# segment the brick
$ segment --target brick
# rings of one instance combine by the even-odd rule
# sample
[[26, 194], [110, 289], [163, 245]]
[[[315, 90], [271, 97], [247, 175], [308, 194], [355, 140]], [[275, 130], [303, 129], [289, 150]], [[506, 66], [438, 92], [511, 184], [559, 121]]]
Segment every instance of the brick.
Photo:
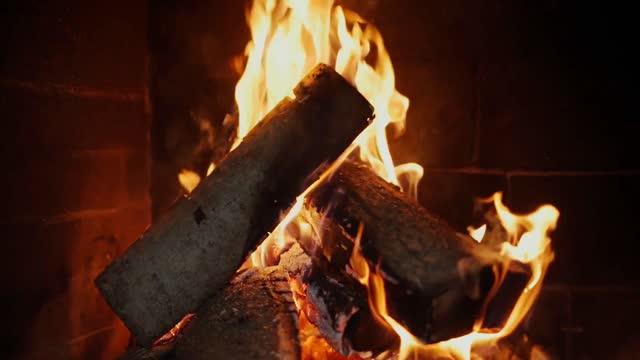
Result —
[[[475, 62], [482, 59], [487, 61], [523, 59], [549, 51], [552, 46], [552, 37], [558, 37], [554, 30], [559, 30], [567, 19], [567, 9], [555, 6], [550, 1], [540, 1], [532, 5], [526, 2], [435, 1], [431, 0], [375, 1], [350, 0], [346, 2], [380, 28], [387, 47], [394, 60], [413, 60], [420, 59], [437, 62], [466, 61]], [[557, 14], [563, 14], [566, 18], [560, 18]]]
[[468, 165], [472, 160], [474, 124], [473, 72], [471, 65], [463, 64], [399, 63], [397, 67], [397, 81], [396, 88], [410, 99], [406, 131], [404, 135], [391, 142], [394, 158], [397, 163], [412, 161], [425, 166], [452, 167]]
[[623, 284], [638, 283], [640, 279], [636, 264], [635, 247], [640, 238], [640, 233], [635, 225], [637, 212], [635, 208], [640, 200], [639, 178], [635, 176], [576, 176], [536, 177], [516, 176], [511, 179], [511, 204], [516, 212], [528, 212], [545, 203], [551, 203], [559, 209], [560, 215], [557, 229], [551, 236], [556, 257], [549, 270], [549, 281], [573, 284]]
[[150, 155], [148, 151], [134, 151], [132, 152], [128, 152], [125, 156], [125, 169], [127, 188], [127, 200], [133, 202], [141, 202], [150, 203]]
[[24, 218], [35, 218], [44, 220], [61, 216], [68, 213], [98, 209], [118, 208], [139, 198], [137, 194], [130, 194], [131, 188], [127, 186], [128, 176], [133, 175], [127, 173], [125, 160], [130, 153], [124, 149], [104, 151], [70, 152], [44, 152], [37, 158], [22, 159], [20, 163], [13, 165], [3, 178], [2, 183], [8, 191], [4, 195], [4, 206], [0, 214], [0, 219], [17, 221]]
[[10, 151], [18, 151], [36, 148], [77, 150], [75, 149], [94, 149], [118, 147], [126, 147], [143, 149], [147, 146], [149, 122], [144, 112], [144, 105], [142, 101], [121, 101], [109, 99], [78, 97], [34, 92], [27, 89], [0, 86], [0, 115], [3, 119], [1, 127], [3, 134], [6, 134], [0, 147], [3, 153]]
[[36, 353], [46, 350], [45, 354], [55, 355], [59, 351], [68, 358], [68, 347], [82, 340], [85, 335], [106, 327], [116, 327], [116, 338], [124, 332], [105, 302], [99, 295], [92, 280], [114, 257], [118, 255], [138, 237], [151, 220], [148, 202], [134, 207], [52, 224], [5, 224], [1, 226], [6, 240], [2, 244], [2, 252], [6, 256], [1, 266], [3, 273], [15, 275], [7, 278], [8, 288], [12, 289], [10, 294], [2, 296], [10, 312], [7, 321], [12, 321], [13, 326], [2, 328], [2, 338], [10, 339], [18, 351], [23, 348]]
[[153, 219], [157, 219], [163, 214], [169, 210], [179, 197], [183, 196], [184, 192], [178, 182], [177, 175], [179, 171], [174, 164], [166, 161], [159, 161], [154, 159], [152, 166], [152, 179], [150, 189], [152, 204], [152, 213]]
[[629, 88], [622, 79], [601, 68], [586, 68], [574, 65], [570, 60], [550, 59], [540, 59], [517, 63], [494, 63], [480, 66], [479, 103], [480, 125], [479, 165], [486, 167], [514, 169], [571, 170], [619, 170], [640, 168], [640, 158], [632, 151], [635, 141], [635, 122], [632, 118], [634, 103], [627, 94]]
[[478, 225], [474, 210], [474, 202], [476, 198], [485, 198], [497, 191], [506, 191], [506, 178], [493, 175], [464, 174], [431, 172], [427, 169], [419, 187], [419, 201], [429, 210], [445, 219], [458, 230], [466, 233], [466, 227], [470, 225]]
[[472, 60], [478, 57], [487, 41], [486, 10], [489, 6], [479, 2], [451, 1], [444, 2], [426, 0], [428, 1], [378, 1], [374, 10], [366, 9], [366, 13], [373, 15], [368, 19], [378, 26], [383, 36], [387, 47], [393, 59], [400, 60], [415, 60], [419, 59], [442, 62], [447, 61]]
[[[187, 4], [179, 1], [172, 0], [155, 3], [149, 7], [149, 42], [152, 58], [152, 62], [158, 65], [157, 69], [163, 69], [159, 75], [166, 75], [184, 65], [198, 71], [207, 72], [210, 78], [227, 77], [234, 71], [230, 61], [234, 57], [243, 54], [246, 45], [250, 39], [249, 29], [246, 23], [245, 14], [248, 3], [235, 1], [223, 2], [214, 2], [203, 0], [191, 1]], [[184, 72], [180, 69], [177, 73]]]
[[93, 4], [83, 1], [75, 0], [59, 3], [33, 1], [7, 2], [2, 5], [3, 42], [8, 51], [0, 64], [0, 78], [58, 83], [68, 83], [101, 88], [130, 89], [140, 89], [144, 87], [145, 60], [147, 45], [147, 1], [117, 1], [99, 4]]
[[579, 292], [573, 295], [572, 313], [575, 328], [579, 330], [573, 334], [573, 343], [569, 351], [571, 359], [628, 359], [637, 358], [639, 333], [636, 326], [640, 321], [640, 314], [637, 308], [640, 301], [640, 288], [616, 291], [604, 289], [600, 291], [586, 292]]
[[[625, 56], [631, 52], [633, 15], [631, 10], [626, 11], [619, 7], [604, 7], [593, 4], [577, 4], [572, 1], [558, 1], [548, 0], [533, 2], [520, 1], [504, 2], [412, 0], [386, 1], [382, 0], [346, 0], [339, 2], [355, 10], [380, 28], [386, 45], [394, 59], [426, 59], [432, 61], [484, 60], [489, 62], [502, 61], [516, 61], [529, 58], [558, 55], [562, 57], [572, 56], [584, 63], [593, 59], [604, 60], [614, 54], [617, 60], [625, 61]], [[626, 64], [633, 64], [629, 59]]]
[[3, 242], [3, 251], [7, 256], [7, 261], [3, 262], [4, 270], [14, 269], [15, 276], [8, 280], [16, 291], [31, 291], [42, 289], [44, 284], [53, 291], [62, 290], [67, 280], [77, 274], [95, 274], [135, 239], [149, 223], [149, 214], [148, 203], [138, 203], [133, 207], [86, 214], [59, 222], [45, 223], [47, 222], [1, 224], [9, 241]]

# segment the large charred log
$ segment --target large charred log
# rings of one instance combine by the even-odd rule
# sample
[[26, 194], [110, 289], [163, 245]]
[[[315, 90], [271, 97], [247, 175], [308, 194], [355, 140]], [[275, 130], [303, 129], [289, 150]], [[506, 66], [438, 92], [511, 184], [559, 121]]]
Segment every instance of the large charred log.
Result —
[[384, 276], [389, 313], [425, 342], [437, 342], [469, 332], [482, 311], [484, 302], [494, 281], [490, 256], [470, 237], [458, 233], [442, 220], [429, 213], [417, 203], [407, 198], [398, 188], [382, 179], [365, 166], [346, 161], [336, 172], [327, 183], [313, 193], [309, 199], [310, 206], [315, 206], [323, 215], [322, 252], [325, 262], [338, 269], [345, 269], [354, 244], [358, 225], [363, 225], [360, 251], [372, 267]]
[[300, 350], [298, 338], [297, 312], [289, 286], [287, 271], [280, 267], [272, 267], [263, 269], [250, 269], [236, 276], [227, 287], [200, 307], [195, 317], [179, 337], [176, 346], [176, 358], [193, 360], [224, 359], [273, 359], [296, 360], [300, 358]]
[[[351, 162], [345, 162], [336, 172], [327, 184], [312, 195], [311, 203], [340, 225], [354, 238], [359, 224], [365, 225], [360, 248], [362, 254], [391, 280], [402, 283], [408, 288], [425, 296], [434, 297], [444, 293], [454, 284], [463, 283], [471, 295], [476, 291], [472, 286], [477, 284], [467, 275], [474, 275], [486, 267], [482, 249], [475, 240], [454, 230], [444, 221], [428, 212], [416, 202], [408, 198], [395, 186], [382, 179], [366, 166]], [[346, 246], [332, 246], [328, 248], [339, 251]]]
[[249, 252], [255, 248], [278, 222], [280, 213], [287, 208], [301, 191], [306, 178], [322, 163], [335, 159], [367, 125], [372, 115], [372, 108], [363, 96], [343, 78], [328, 66], [319, 65], [298, 84], [294, 91], [296, 98], [283, 100], [254, 128], [237, 148], [193, 192], [191, 196], [180, 201], [96, 279], [96, 285], [111, 307], [141, 344], [147, 346], [170, 329], [186, 314], [193, 312], [231, 278]]

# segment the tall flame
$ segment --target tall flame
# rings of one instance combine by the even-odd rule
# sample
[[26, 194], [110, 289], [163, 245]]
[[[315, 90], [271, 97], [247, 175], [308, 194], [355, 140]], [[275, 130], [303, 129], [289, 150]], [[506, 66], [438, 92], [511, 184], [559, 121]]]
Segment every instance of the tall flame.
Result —
[[[242, 75], [236, 86], [235, 97], [239, 112], [239, 126], [234, 147], [238, 145], [250, 130], [285, 96], [293, 97], [293, 89], [300, 79], [318, 63], [330, 64], [359, 90], [375, 108], [376, 117], [371, 126], [358, 137], [351, 149], [379, 175], [388, 181], [401, 186], [409, 196], [417, 196], [417, 184], [423, 173], [422, 167], [412, 163], [395, 166], [387, 143], [387, 128], [391, 126], [396, 134], [400, 134], [404, 129], [409, 100], [395, 89], [395, 76], [391, 60], [380, 33], [356, 14], [335, 5], [333, 0], [255, 0], [247, 15], [252, 39], [245, 48], [246, 64]], [[266, 265], [272, 257], [295, 240], [287, 236], [285, 229], [293, 222], [305, 225], [299, 214], [304, 198], [304, 194], [283, 218], [281, 224], [251, 257], [252, 265]]]
[[[492, 201], [502, 226], [508, 235], [498, 250], [505, 263], [515, 260], [530, 265], [532, 273], [523, 292], [519, 296], [504, 325], [499, 329], [481, 329], [482, 319], [478, 319], [473, 332], [463, 336], [434, 344], [424, 344], [390, 316], [387, 310], [383, 278], [378, 273], [370, 271], [367, 263], [357, 251], [358, 246], [353, 247], [352, 266], [360, 276], [360, 281], [368, 287], [371, 308], [393, 328], [400, 338], [399, 359], [430, 358], [445, 358], [471, 360], [474, 347], [490, 346], [500, 339], [512, 333], [530, 309], [540, 292], [543, 278], [549, 265], [554, 257], [550, 244], [549, 232], [555, 229], [559, 215], [558, 209], [550, 205], [543, 205], [533, 212], [525, 215], [514, 214], [502, 203], [502, 193], [495, 193], [488, 201]], [[479, 229], [486, 230], [486, 225]], [[475, 235], [481, 235], [477, 231]]]
[[[386, 180], [401, 186], [409, 194], [415, 196], [417, 184], [422, 175], [422, 167], [417, 164], [394, 165], [387, 142], [387, 127], [397, 134], [403, 133], [409, 100], [395, 89], [395, 76], [391, 60], [380, 34], [376, 28], [368, 24], [356, 14], [334, 5], [334, 0], [254, 0], [247, 16], [252, 38], [245, 48], [245, 68], [235, 88], [235, 99], [238, 106], [238, 132], [233, 147], [237, 146], [251, 129], [285, 96], [293, 97], [293, 89], [300, 79], [318, 63], [330, 64], [359, 90], [375, 108], [376, 118], [367, 136], [358, 137], [357, 149], [360, 159], [370, 164], [375, 171]], [[183, 176], [179, 180], [189, 192], [198, 184], [199, 178]]]
[[[398, 185], [398, 179], [387, 142], [386, 127], [392, 124], [397, 132], [403, 132], [409, 100], [395, 89], [395, 76], [392, 64], [380, 33], [371, 25], [363, 26], [365, 22], [356, 14], [342, 9], [331, 0], [255, 0], [247, 16], [252, 38], [246, 48], [246, 67], [236, 87], [235, 95], [239, 110], [239, 126], [237, 144], [284, 96], [293, 96], [293, 89], [300, 79], [318, 63], [330, 64], [362, 93], [376, 109], [376, 119], [370, 136], [361, 137], [358, 142], [361, 159], [368, 162], [382, 177]], [[418, 181], [422, 170], [416, 163], [412, 167], [402, 166], [401, 171], [414, 174], [406, 183], [408, 187]], [[374, 59], [374, 65], [369, 64], [364, 58]]]
[[[407, 195], [415, 199], [417, 195], [417, 184], [423, 173], [422, 166], [412, 163], [394, 165], [387, 141], [387, 130], [400, 135], [404, 129], [409, 100], [395, 89], [395, 75], [391, 60], [379, 31], [354, 13], [334, 4], [334, 0], [254, 0], [246, 16], [252, 37], [245, 50], [244, 70], [235, 88], [235, 99], [238, 106], [239, 126], [233, 147], [237, 146], [251, 129], [284, 97], [293, 97], [293, 89], [300, 79], [319, 62], [330, 64], [359, 90], [375, 108], [376, 117], [373, 123], [356, 139], [352, 145], [314, 184], [298, 197], [291, 209], [283, 215], [281, 223], [251, 256], [245, 266], [262, 266], [272, 264], [280, 252], [297, 240], [286, 231], [290, 225], [296, 225], [299, 236], [317, 236], [315, 221], [306, 217], [303, 203], [305, 196], [322, 182], [351, 153], [355, 154], [381, 177], [400, 186]], [[503, 327], [497, 330], [481, 329], [481, 318], [471, 334], [436, 344], [424, 345], [388, 313], [383, 279], [375, 269], [371, 269], [355, 246], [350, 263], [359, 279], [368, 288], [370, 306], [378, 319], [388, 324], [402, 340], [398, 356], [404, 359], [430, 354], [459, 359], [470, 359], [473, 347], [494, 342], [512, 332], [526, 314], [538, 295], [545, 272], [553, 257], [548, 234], [555, 226], [559, 213], [553, 206], [547, 204], [529, 215], [514, 215], [502, 202], [502, 196], [498, 193], [491, 198], [499, 218], [508, 236], [495, 252], [506, 263], [515, 260], [531, 265], [532, 276], [516, 303]], [[478, 229], [470, 229], [474, 238], [481, 243], [487, 235], [485, 226]], [[184, 172], [181, 177], [190, 186], [198, 185], [193, 173]]]

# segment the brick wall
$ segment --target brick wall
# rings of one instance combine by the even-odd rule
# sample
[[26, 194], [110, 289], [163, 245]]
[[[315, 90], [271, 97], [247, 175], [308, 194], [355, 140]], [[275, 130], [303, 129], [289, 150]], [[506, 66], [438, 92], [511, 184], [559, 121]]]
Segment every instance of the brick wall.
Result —
[[[406, 135], [391, 144], [397, 162], [416, 161], [427, 168], [420, 189], [420, 201], [462, 231], [473, 221], [473, 200], [503, 190], [507, 203], [516, 211], [529, 211], [546, 202], [558, 206], [561, 215], [553, 244], [557, 255], [538, 305], [523, 326], [527, 333], [556, 357], [570, 359], [632, 358], [640, 316], [633, 308], [640, 298], [640, 274], [635, 267], [634, 244], [640, 236], [634, 222], [639, 197], [640, 161], [633, 146], [637, 135], [632, 117], [635, 111], [631, 97], [632, 82], [626, 72], [634, 69], [630, 12], [613, 6], [599, 7], [567, 0], [517, 1], [343, 0], [348, 5], [379, 26], [396, 69], [397, 88], [411, 99]], [[182, 166], [205, 172], [206, 165], [192, 162], [197, 142], [197, 123], [192, 115], [205, 102], [208, 122], [220, 122], [231, 103], [235, 79], [230, 58], [241, 53], [249, 35], [242, 20], [245, 2], [218, 2], [195, 0], [185, 4], [170, 0], [151, 7], [150, 17], [152, 45], [152, 99], [157, 111], [154, 119], [153, 156], [154, 210], [161, 211], [179, 192], [174, 176]], [[178, 127], [189, 136], [175, 138]]]
[[640, 238], [634, 223], [640, 198], [640, 162], [633, 145], [637, 136], [631, 97], [631, 82], [625, 72], [632, 68], [629, 23], [622, 9], [592, 8], [587, 4], [567, 1], [509, 2], [487, 2], [389, 1], [379, 0], [373, 15], [385, 38], [397, 70], [397, 87], [411, 99], [407, 135], [392, 145], [396, 158], [402, 161], [414, 160], [427, 167], [420, 189], [420, 201], [428, 208], [442, 215], [462, 231], [473, 219], [473, 198], [489, 196], [493, 191], [503, 191], [508, 204], [516, 211], [531, 211], [543, 203], [553, 203], [562, 213], [552, 241], [557, 257], [551, 267], [541, 299], [524, 325], [524, 331], [556, 357], [570, 359], [632, 358], [637, 355], [639, 313], [633, 309], [640, 299], [640, 274], [635, 263], [635, 244]]
[[0, 60], [0, 110], [2, 141], [0, 148], [4, 205], [0, 211], [1, 244], [3, 284], [1, 293], [3, 324], [0, 334], [2, 353], [11, 358], [31, 359], [112, 358], [126, 346], [129, 335], [93, 287], [93, 279], [112, 258], [124, 250], [150, 222], [148, 154], [149, 130], [148, 108], [145, 104], [147, 40], [146, 35], [147, 2], [143, 1], [113, 1], [100, 4], [71, 0], [63, 2], [9, 1], [0, 5], [3, 48]]

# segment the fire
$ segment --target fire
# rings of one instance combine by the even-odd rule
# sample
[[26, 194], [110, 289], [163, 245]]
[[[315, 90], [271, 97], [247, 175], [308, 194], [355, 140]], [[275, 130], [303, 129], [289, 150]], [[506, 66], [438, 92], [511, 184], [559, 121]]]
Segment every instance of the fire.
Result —
[[[357, 150], [359, 158], [368, 163], [383, 178], [402, 187], [409, 195], [415, 195], [418, 182], [422, 175], [422, 166], [412, 163], [395, 166], [391, 157], [387, 141], [387, 129], [401, 135], [404, 129], [409, 100], [395, 89], [395, 76], [391, 60], [380, 33], [356, 14], [335, 5], [333, 0], [255, 0], [247, 15], [252, 39], [246, 46], [244, 70], [236, 86], [235, 99], [238, 106], [238, 132], [233, 147], [237, 146], [248, 132], [284, 97], [293, 97], [293, 89], [299, 80], [319, 62], [330, 64], [359, 90], [376, 109], [376, 118], [366, 136], [360, 136], [357, 141]], [[188, 193], [199, 183], [200, 177], [184, 169], [178, 179]], [[374, 59], [372, 64], [364, 59]]]
[[[502, 193], [497, 193], [487, 200], [492, 201], [501, 223], [508, 235], [502, 244], [499, 252], [505, 263], [515, 260], [531, 265], [532, 273], [524, 291], [520, 295], [505, 324], [501, 329], [482, 329], [482, 319], [476, 322], [476, 327], [473, 332], [464, 336], [435, 344], [423, 344], [389, 316], [386, 310], [384, 287], [384, 283], [381, 276], [374, 272], [365, 271], [363, 283], [367, 285], [372, 298], [376, 301], [374, 308], [394, 329], [398, 334], [401, 340], [399, 355], [400, 359], [428, 357], [432, 356], [471, 360], [474, 347], [490, 346], [500, 339], [510, 334], [515, 329], [534, 303], [540, 291], [545, 273], [554, 256], [550, 244], [549, 232], [555, 229], [558, 218], [560, 214], [556, 208], [550, 205], [543, 205], [533, 212], [525, 215], [518, 215], [511, 212], [502, 202]], [[485, 234], [486, 225], [473, 231], [480, 241]], [[362, 262], [366, 268], [368, 264], [358, 253], [354, 253], [353, 260]]]
[[[346, 11], [331, 0], [286, 0], [282, 1], [268, 0], [255, 0], [247, 16], [252, 38], [246, 48], [246, 67], [236, 87], [235, 95], [239, 110], [239, 124], [237, 144], [276, 103], [286, 96], [293, 96], [292, 91], [297, 82], [314, 66], [320, 62], [333, 65], [337, 71], [352, 83], [366, 97], [376, 110], [374, 129], [369, 136], [361, 137], [358, 144], [361, 159], [368, 162], [384, 178], [397, 184], [398, 178], [389, 150], [385, 131], [389, 124], [398, 132], [403, 131], [409, 100], [395, 89], [395, 77], [392, 64], [380, 33], [371, 25], [364, 26], [364, 21], [354, 13]], [[409, 178], [407, 185], [417, 183], [422, 170], [417, 164], [400, 168], [402, 173], [414, 172], [415, 176]], [[376, 62], [372, 65], [366, 61], [367, 56]]]
[[190, 170], [184, 169], [178, 174], [178, 179], [180, 183], [186, 192], [191, 193], [199, 183], [201, 179], [199, 174]]
[[[375, 108], [375, 120], [328, 170], [298, 198], [290, 210], [282, 216], [282, 222], [251, 256], [243, 267], [272, 265], [280, 252], [301, 237], [315, 239], [318, 235], [315, 221], [305, 216], [304, 197], [325, 180], [347, 156], [356, 156], [384, 179], [399, 186], [410, 197], [417, 199], [417, 184], [423, 173], [422, 166], [412, 163], [396, 165], [392, 159], [387, 140], [387, 132], [401, 134], [404, 130], [409, 99], [396, 90], [394, 69], [380, 32], [354, 13], [334, 4], [334, 0], [254, 0], [246, 16], [251, 33], [251, 40], [246, 47], [243, 61], [244, 69], [235, 89], [235, 99], [238, 106], [238, 132], [233, 147], [237, 146], [251, 129], [284, 97], [293, 97], [293, 87], [312, 67], [321, 62], [331, 65], [360, 91]], [[368, 290], [370, 306], [379, 321], [386, 323], [395, 331], [401, 340], [398, 356], [402, 359], [434, 355], [457, 359], [470, 359], [475, 347], [490, 344], [511, 333], [526, 314], [538, 295], [545, 272], [553, 257], [548, 234], [554, 229], [559, 213], [552, 205], [545, 205], [531, 214], [519, 215], [512, 213], [502, 202], [502, 196], [498, 193], [491, 198], [502, 226], [508, 235], [496, 250], [496, 256], [506, 264], [515, 260], [530, 265], [532, 276], [501, 329], [482, 329], [482, 319], [478, 319], [474, 331], [467, 335], [436, 344], [423, 344], [388, 313], [385, 296], [385, 284], [382, 276], [368, 265], [355, 246], [350, 265]], [[181, 184], [189, 191], [199, 184], [200, 177], [192, 172], [184, 171], [179, 175]], [[468, 229], [473, 238], [482, 243], [490, 236], [485, 225], [477, 229]], [[298, 231], [293, 235], [288, 229], [295, 226]]]
[[468, 227], [467, 229], [471, 237], [478, 242], [481, 242], [486, 232], [487, 226], [488, 225], [484, 224], [476, 229], [472, 227]]
[[[178, 175], [178, 180], [183, 188], [187, 193], [191, 193], [196, 186], [200, 183], [201, 179], [199, 174], [193, 171], [187, 169], [183, 169]], [[215, 168], [215, 163], [210, 163], [206, 173], [207, 176], [211, 174]]]
[[[554, 256], [550, 243], [549, 232], [555, 229], [559, 215], [558, 209], [550, 205], [543, 205], [533, 212], [525, 215], [514, 214], [502, 203], [502, 193], [496, 193], [487, 201], [492, 201], [502, 226], [508, 234], [498, 251], [505, 263], [515, 260], [530, 265], [532, 272], [524, 291], [520, 294], [503, 327], [499, 329], [482, 329], [482, 319], [478, 319], [474, 331], [464, 336], [435, 344], [424, 344], [390, 316], [387, 310], [383, 277], [376, 272], [370, 271], [368, 263], [358, 252], [358, 246], [354, 247], [351, 264], [355, 271], [359, 274], [360, 280], [368, 289], [371, 308], [393, 328], [400, 338], [400, 347], [398, 355], [400, 359], [427, 358], [432, 357], [471, 360], [474, 347], [490, 346], [500, 339], [512, 333], [530, 309], [539, 294], [545, 273]], [[480, 241], [485, 234], [486, 224], [480, 228], [473, 231]], [[535, 348], [537, 358], [544, 358], [540, 349]], [[359, 231], [358, 242], [362, 229], [362, 225]]]
[[[383, 178], [402, 187], [410, 196], [417, 197], [417, 184], [423, 173], [422, 166], [413, 163], [396, 166], [392, 160], [387, 141], [387, 129], [400, 135], [404, 129], [409, 100], [395, 89], [395, 76], [391, 60], [380, 33], [356, 14], [335, 5], [333, 0], [255, 0], [247, 15], [252, 38], [245, 50], [245, 68], [235, 88], [235, 97], [239, 112], [239, 123], [235, 147], [252, 128], [285, 96], [294, 97], [292, 90], [299, 80], [319, 62], [330, 64], [359, 90], [376, 109], [376, 117], [372, 125], [359, 136], [343, 158], [353, 152], [363, 161], [367, 163]], [[295, 240], [287, 235], [285, 229], [294, 222], [301, 226], [308, 226], [298, 215], [302, 207], [304, 196], [321, 182], [317, 182], [301, 196], [273, 233], [251, 257], [251, 265], [265, 266], [274, 254], [290, 245]], [[328, 176], [329, 170], [322, 179]], [[339, 161], [331, 169], [336, 168]]]

